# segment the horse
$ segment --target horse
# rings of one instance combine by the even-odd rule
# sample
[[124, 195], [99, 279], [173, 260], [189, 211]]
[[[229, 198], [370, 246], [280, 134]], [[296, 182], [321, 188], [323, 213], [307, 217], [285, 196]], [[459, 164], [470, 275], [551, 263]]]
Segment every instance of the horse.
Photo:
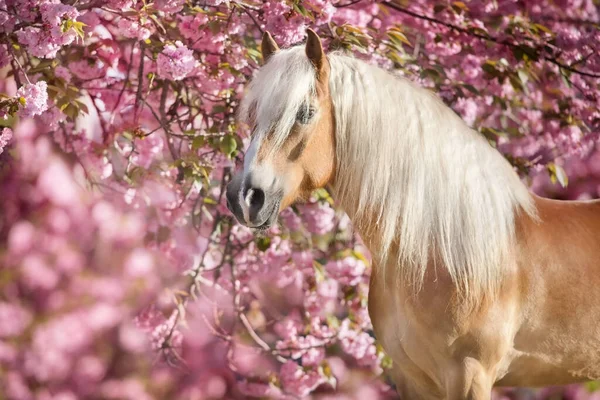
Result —
[[249, 84], [239, 106], [239, 118], [253, 130], [241, 169], [234, 174], [226, 189], [227, 205], [239, 222], [259, 232], [276, 224], [279, 212], [293, 203], [305, 201], [316, 188], [326, 188], [349, 217], [373, 257], [368, 306], [376, 338], [393, 361], [390, 377], [402, 399], [490, 400], [493, 386], [546, 386], [588, 381], [600, 378], [600, 201], [557, 201], [532, 194], [506, 159], [483, 136], [469, 126], [433, 92], [397, 75], [341, 52], [325, 52], [318, 34], [308, 29], [306, 43], [281, 50], [268, 32], [263, 35], [261, 49], [264, 61]]

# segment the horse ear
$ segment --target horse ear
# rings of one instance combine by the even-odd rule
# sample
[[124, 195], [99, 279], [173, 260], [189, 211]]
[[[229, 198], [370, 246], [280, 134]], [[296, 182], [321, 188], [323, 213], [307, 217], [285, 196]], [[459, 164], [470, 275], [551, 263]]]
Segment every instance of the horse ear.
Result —
[[322, 69], [324, 64], [325, 56], [320, 37], [310, 28], [307, 31], [308, 39], [307, 37], [306, 47], [305, 51], [307, 56], [319, 73]]
[[262, 38], [261, 49], [263, 60], [266, 63], [271, 56], [279, 50], [278, 46], [269, 32], [265, 31]]

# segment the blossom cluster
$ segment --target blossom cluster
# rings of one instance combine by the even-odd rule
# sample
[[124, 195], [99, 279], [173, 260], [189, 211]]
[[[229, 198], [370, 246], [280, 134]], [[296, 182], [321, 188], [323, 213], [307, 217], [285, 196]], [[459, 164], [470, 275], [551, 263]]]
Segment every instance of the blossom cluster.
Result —
[[16, 96], [19, 98], [19, 102], [23, 105], [20, 111], [20, 116], [25, 118], [40, 115], [48, 108], [47, 104], [48, 100], [47, 85], [46, 81], [40, 81], [35, 84], [27, 84], [20, 87], [17, 91]]
[[[149, 351], [145, 334], [135, 326], [134, 319], [142, 303], [151, 304], [159, 289], [160, 275], [152, 252], [143, 248], [143, 237], [146, 227], [139, 215], [118, 209], [115, 204], [85, 189], [81, 168], [68, 163], [51, 149], [53, 145], [49, 137], [36, 138], [36, 126], [30, 122], [20, 124], [15, 130], [13, 153], [20, 161], [3, 168], [0, 187], [3, 194], [0, 234], [4, 245], [1, 253], [3, 278], [0, 306], [0, 368], [4, 371], [3, 394], [12, 399], [47, 398], [77, 398], [101, 393], [111, 398], [129, 385], [127, 377], [135, 377], [134, 365], [140, 366], [138, 356]], [[116, 375], [110, 371], [113, 363], [131, 364]], [[113, 336], [109, 351], [102, 349], [103, 338]], [[136, 392], [145, 392], [140, 385]]]
[[[236, 223], [225, 206], [224, 189], [248, 142], [248, 129], [234, 118], [245, 86], [261, 63], [260, 34], [268, 29], [281, 47], [300, 44], [309, 26], [319, 33], [327, 50], [344, 50], [432, 89], [468, 123], [508, 157], [536, 193], [558, 198], [585, 199], [600, 197], [600, 14], [593, 0], [471, 1], [288, 0], [284, 1], [80, 0], [0, 0], [0, 351], [0, 385], [7, 400], [99, 398], [115, 399], [266, 398], [397, 398], [386, 372], [392, 361], [377, 344], [367, 310], [370, 256], [348, 220], [325, 190], [317, 191], [308, 202], [283, 211], [278, 226], [258, 237]], [[596, 384], [537, 390], [496, 390], [494, 399], [593, 399]]]

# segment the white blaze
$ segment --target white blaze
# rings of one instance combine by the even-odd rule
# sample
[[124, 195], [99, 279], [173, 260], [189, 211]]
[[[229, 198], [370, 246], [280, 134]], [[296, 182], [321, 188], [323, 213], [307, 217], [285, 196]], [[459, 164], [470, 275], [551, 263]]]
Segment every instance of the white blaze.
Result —
[[[275, 176], [274, 171], [270, 163], [263, 161], [259, 164], [257, 158], [258, 153], [262, 142], [261, 135], [256, 135], [250, 144], [244, 158], [244, 168], [242, 174], [242, 180], [239, 193], [238, 198], [242, 211], [245, 222], [250, 224], [250, 220], [249, 211], [252, 198], [255, 192], [253, 189], [259, 188], [268, 194], [268, 190], [272, 187], [275, 181]], [[248, 187], [246, 195], [244, 195]]]

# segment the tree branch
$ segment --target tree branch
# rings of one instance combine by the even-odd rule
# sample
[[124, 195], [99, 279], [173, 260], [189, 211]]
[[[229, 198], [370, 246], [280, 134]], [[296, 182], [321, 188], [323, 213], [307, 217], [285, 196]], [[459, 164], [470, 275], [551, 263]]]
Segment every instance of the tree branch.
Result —
[[[140, 59], [138, 71], [138, 86], [136, 95], [135, 106], [135, 117], [137, 122], [139, 115], [140, 109], [140, 105], [143, 89], [144, 62], [145, 56], [144, 57], [145, 47], [145, 42], [140, 40]], [[132, 50], [133, 53], [133, 47]]]
[[178, 157], [172, 142], [171, 132], [168, 121], [167, 121], [165, 108], [169, 85], [167, 81], [163, 81], [163, 85], [160, 100], [159, 113], [160, 111], [160, 121], [165, 131], [166, 139], [168, 148], [174, 161], [178, 158]]
[[[505, 46], [515, 49], [523, 50], [523, 47], [519, 44], [506, 40], [500, 39], [493, 36], [474, 32], [469, 30], [441, 20], [416, 13], [392, 2], [386, 1], [388, 2], [381, 3], [394, 10], [407, 15], [436, 24], [444, 26], [457, 32]], [[544, 54], [540, 54], [543, 59], [567, 71], [584, 76], [595, 78], [600, 78], [600, 74], [593, 73], [579, 70], [570, 65], [567, 65], [558, 60], [556, 57]]]

